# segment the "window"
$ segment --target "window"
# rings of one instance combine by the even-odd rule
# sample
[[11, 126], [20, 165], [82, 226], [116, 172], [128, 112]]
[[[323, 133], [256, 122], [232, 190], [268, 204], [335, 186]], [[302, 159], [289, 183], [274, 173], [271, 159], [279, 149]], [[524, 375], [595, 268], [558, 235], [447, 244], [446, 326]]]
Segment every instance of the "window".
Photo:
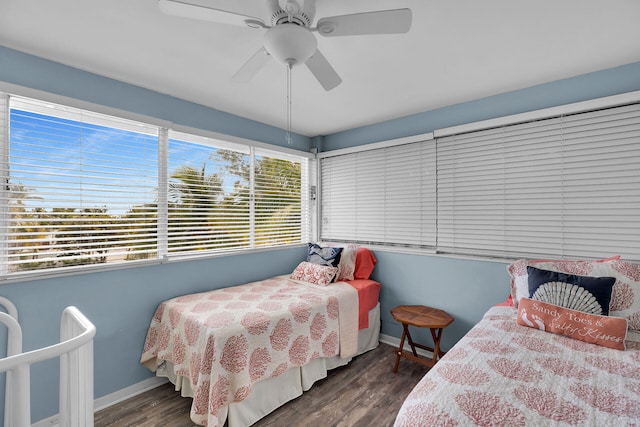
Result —
[[205, 138], [170, 132], [168, 156], [169, 199], [168, 206], [168, 253], [188, 252], [200, 250], [250, 248], [250, 192], [249, 188], [250, 162], [249, 147], [244, 150], [226, 150], [212, 145], [212, 141]]
[[3, 235], [8, 236], [7, 272], [90, 264], [152, 256], [158, 254], [155, 242], [157, 208], [155, 204], [157, 185], [157, 129], [127, 121], [82, 111], [49, 105], [22, 99], [11, 98], [9, 160], [8, 176], [4, 177], [9, 214]]
[[20, 272], [97, 264], [109, 264], [190, 254], [202, 254], [306, 242], [308, 238], [308, 158], [300, 156], [168, 130], [152, 125], [58, 105], [0, 94], [0, 171], [4, 184], [0, 190], [0, 253], [3, 276]]
[[379, 244], [435, 248], [436, 191], [435, 168], [435, 145], [432, 139], [421, 141], [339, 155], [329, 155], [321, 160], [321, 238], [327, 240], [339, 240], [367, 244]]
[[168, 155], [169, 184], [168, 223], [168, 252], [188, 252], [196, 250], [214, 250], [264, 247], [308, 241], [308, 204], [307, 161], [295, 156], [288, 156], [254, 148], [222, 143], [211, 139], [170, 131]]
[[485, 255], [509, 258], [528, 257], [599, 257], [619, 254], [628, 259], [640, 260], [640, 229], [638, 220], [640, 212], [640, 103], [568, 115], [438, 138], [438, 250], [447, 253]]
[[521, 121], [521, 117], [503, 118], [498, 126], [495, 121], [436, 131], [437, 139], [379, 149], [359, 148], [321, 156], [321, 237], [325, 239], [411, 247], [433, 248], [434, 252], [502, 258], [535, 257], [600, 257], [619, 254], [628, 259], [640, 260], [640, 103], [625, 96], [624, 101], [613, 107], [610, 100], [599, 100], [597, 104], [608, 103], [607, 106], [572, 112], [577, 106], [567, 106], [562, 114], [536, 113], [536, 119]]

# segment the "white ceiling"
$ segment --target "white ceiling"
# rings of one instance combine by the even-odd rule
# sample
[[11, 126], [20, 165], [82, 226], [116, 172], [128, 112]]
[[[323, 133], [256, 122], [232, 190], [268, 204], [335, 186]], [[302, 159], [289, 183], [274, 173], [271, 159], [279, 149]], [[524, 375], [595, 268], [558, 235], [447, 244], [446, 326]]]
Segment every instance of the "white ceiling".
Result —
[[[632, 0], [317, 0], [316, 20], [325, 16], [407, 7], [413, 10], [413, 26], [408, 34], [318, 38], [318, 47], [343, 79], [343, 83], [331, 91], [325, 92], [306, 67], [294, 68], [292, 76], [293, 130], [307, 136], [323, 135], [551, 81], [634, 62], [640, 61], [640, 1]], [[286, 128], [286, 68], [273, 60], [247, 84], [233, 83], [230, 78], [261, 45], [264, 31], [163, 15], [154, 0], [0, 0], [0, 45], [282, 128]], [[213, 7], [267, 19], [266, 0], [209, 0]]]

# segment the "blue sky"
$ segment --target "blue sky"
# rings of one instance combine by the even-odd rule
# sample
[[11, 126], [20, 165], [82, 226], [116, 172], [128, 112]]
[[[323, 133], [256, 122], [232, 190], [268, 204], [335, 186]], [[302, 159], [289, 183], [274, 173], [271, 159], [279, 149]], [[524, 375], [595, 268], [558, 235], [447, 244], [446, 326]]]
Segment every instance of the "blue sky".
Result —
[[[157, 135], [126, 130], [21, 110], [12, 109], [10, 127], [11, 155], [11, 181], [14, 185], [20, 183], [29, 189], [29, 199], [24, 202], [28, 207], [97, 207], [106, 206], [112, 214], [125, 213], [131, 206], [155, 202], [157, 183]], [[216, 148], [182, 141], [171, 140], [169, 144], [169, 175], [180, 166], [188, 165], [198, 169], [206, 162], [206, 175], [217, 172], [215, 163], [210, 159]], [[236, 178], [224, 181], [228, 191]]]

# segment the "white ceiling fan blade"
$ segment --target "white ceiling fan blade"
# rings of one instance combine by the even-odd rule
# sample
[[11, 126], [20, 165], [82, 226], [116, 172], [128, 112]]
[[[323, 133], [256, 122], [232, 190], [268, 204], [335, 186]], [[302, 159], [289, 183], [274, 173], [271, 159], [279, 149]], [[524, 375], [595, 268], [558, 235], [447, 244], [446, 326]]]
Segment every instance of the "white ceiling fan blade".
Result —
[[158, 4], [161, 11], [166, 14], [194, 19], [226, 24], [246, 26], [246, 21], [259, 22], [264, 26], [264, 22], [260, 19], [250, 16], [239, 14], [202, 5], [196, 1], [166, 0], [158, 0]]
[[232, 80], [238, 83], [245, 83], [251, 80], [259, 70], [263, 68], [266, 63], [270, 60], [270, 56], [264, 48], [265, 47], [261, 47], [248, 61], [243, 64], [241, 68], [233, 75]]
[[318, 33], [327, 37], [357, 35], [382, 34], [395, 34], [408, 32], [411, 26], [412, 18], [412, 13], [409, 8], [369, 12], [346, 15], [327, 17], [320, 19], [317, 24]]
[[308, 68], [327, 92], [339, 85], [343, 81], [331, 65], [318, 49], [305, 63]]

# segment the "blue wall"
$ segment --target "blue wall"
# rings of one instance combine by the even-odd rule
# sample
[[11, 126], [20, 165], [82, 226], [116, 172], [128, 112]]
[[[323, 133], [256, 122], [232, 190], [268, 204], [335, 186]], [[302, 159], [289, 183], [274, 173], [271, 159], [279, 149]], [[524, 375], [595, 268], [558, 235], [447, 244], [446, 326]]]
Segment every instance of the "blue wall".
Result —
[[[60, 312], [68, 305], [76, 305], [96, 324], [98, 331], [95, 340], [95, 396], [100, 397], [149, 378], [151, 373], [138, 364], [147, 327], [158, 302], [176, 295], [232, 285], [290, 272], [305, 255], [305, 249], [301, 247], [201, 260], [180, 262], [0, 285], [0, 294], [14, 301], [21, 312], [21, 322], [25, 330], [25, 350], [34, 349], [57, 342]], [[377, 265], [372, 278], [381, 282], [382, 332], [399, 338], [402, 328], [390, 317], [389, 310], [398, 304], [423, 304], [444, 308], [457, 319], [444, 333], [443, 346], [447, 350], [473, 325], [490, 306], [505, 299], [508, 294], [508, 278], [504, 262], [475, 261], [432, 256], [402, 254], [376, 249]], [[0, 81], [24, 86], [154, 117], [185, 125], [283, 146], [282, 130], [28, 55], [0, 46]], [[410, 116], [392, 121], [312, 139], [296, 135], [293, 147], [306, 151], [311, 145], [320, 147], [324, 151], [428, 132], [434, 129], [640, 89], [640, 62], [590, 74]], [[32, 375], [32, 420], [36, 421], [57, 413], [57, 366], [44, 364], [35, 366]], [[427, 335], [417, 334], [417, 338], [429, 342]]]
[[[53, 279], [29, 281], [0, 285], [0, 294], [10, 299], [18, 308], [24, 336], [24, 351], [58, 343], [60, 316], [64, 308], [70, 305], [76, 306], [95, 324], [97, 331], [94, 341], [95, 380], [95, 396], [100, 397], [137, 383], [153, 375], [139, 363], [148, 326], [155, 310], [161, 301], [180, 295], [244, 283], [291, 272], [306, 255], [306, 247], [300, 247], [247, 254], [180, 262], [61, 277]], [[58, 413], [58, 361], [35, 364], [31, 370], [32, 420], [36, 421]]]
[[[399, 338], [402, 333], [402, 326], [389, 314], [392, 308], [399, 305], [412, 305], [417, 304], [435, 307], [445, 310], [456, 319], [443, 333], [442, 344], [444, 351], [449, 349], [479, 320], [489, 307], [505, 300], [509, 294], [509, 278], [506, 268], [507, 262], [491, 262], [430, 256], [402, 254], [375, 250], [377, 262], [372, 278], [382, 284], [380, 301], [381, 313], [382, 333]], [[416, 341], [433, 346], [429, 331], [412, 328], [411, 332]]]

